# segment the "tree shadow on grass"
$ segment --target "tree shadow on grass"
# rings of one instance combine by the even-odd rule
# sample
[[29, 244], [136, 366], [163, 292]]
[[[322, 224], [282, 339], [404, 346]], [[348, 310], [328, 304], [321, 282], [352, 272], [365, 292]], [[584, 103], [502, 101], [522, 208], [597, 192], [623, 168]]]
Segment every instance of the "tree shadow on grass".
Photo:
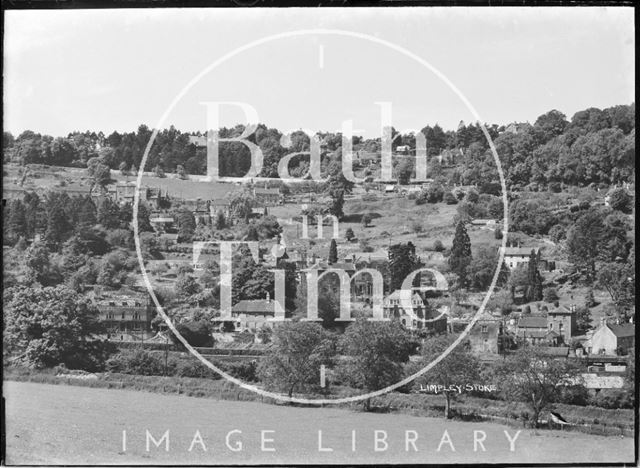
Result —
[[[344, 216], [341, 221], [343, 222], [350, 223], [361, 223], [364, 215], [368, 213], [353, 213]], [[372, 220], [383, 217], [382, 216], [382, 215], [378, 213], [372, 212], [368, 212]]]

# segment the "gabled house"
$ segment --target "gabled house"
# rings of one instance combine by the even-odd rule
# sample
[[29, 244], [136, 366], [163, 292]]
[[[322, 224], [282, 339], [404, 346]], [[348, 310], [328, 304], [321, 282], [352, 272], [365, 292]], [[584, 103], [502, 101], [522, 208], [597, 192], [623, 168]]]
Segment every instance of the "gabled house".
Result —
[[426, 306], [424, 301], [418, 293], [412, 291], [410, 300], [412, 310], [405, 310], [401, 295], [401, 290], [396, 290], [384, 298], [383, 303], [383, 313], [384, 318], [395, 319], [399, 320], [404, 327], [411, 330], [418, 330], [425, 329], [434, 331], [438, 333], [446, 331], [447, 327], [447, 318], [446, 314], [433, 310]]
[[599, 328], [595, 330], [591, 338], [588, 349], [591, 354], [620, 355], [625, 355], [632, 351], [635, 347], [635, 324], [631, 323], [619, 324], [609, 324], [603, 319]]
[[273, 323], [271, 319], [275, 318], [277, 312], [282, 312], [283, 308], [278, 301], [270, 299], [268, 295], [266, 299], [254, 300], [243, 300], [237, 303], [232, 309], [233, 323], [236, 331], [250, 330], [254, 332], [265, 326], [271, 327]]
[[532, 250], [540, 259], [540, 250], [537, 248], [509, 247], [504, 247], [504, 262], [508, 268], [512, 270], [516, 268], [520, 264], [529, 262]]
[[532, 315], [528, 316], [522, 316], [518, 321], [516, 328], [516, 336], [521, 339], [531, 344], [546, 344], [557, 345], [560, 341], [560, 335], [555, 331], [548, 329], [547, 321], [547, 317], [543, 315]]

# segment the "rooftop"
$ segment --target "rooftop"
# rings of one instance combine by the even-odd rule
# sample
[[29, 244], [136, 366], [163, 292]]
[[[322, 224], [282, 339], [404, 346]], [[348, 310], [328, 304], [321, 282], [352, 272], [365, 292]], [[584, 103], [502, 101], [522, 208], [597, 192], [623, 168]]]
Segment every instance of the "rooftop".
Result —
[[248, 313], [275, 314], [276, 310], [281, 309], [280, 305], [277, 301], [273, 300], [266, 300], [262, 299], [260, 300], [243, 300], [237, 303], [233, 308], [233, 313]]
[[546, 316], [537, 315], [533, 316], [527, 316], [521, 317], [518, 323], [518, 328], [542, 328], [546, 329], [547, 325], [547, 320]]
[[506, 247], [504, 250], [505, 256], [530, 256], [532, 249], [537, 255], [540, 249], [531, 247], [530, 248], [522, 247]]
[[[402, 299], [401, 296], [401, 291], [403, 290], [396, 290], [387, 296], [385, 300], [392, 300], [390, 299], [398, 300]], [[410, 299], [418, 301], [422, 303], [423, 302], [422, 297], [418, 294], [414, 292], [413, 292]]]
[[617, 338], [631, 337], [635, 336], [635, 325], [631, 323], [621, 324], [622, 325], [614, 324], [607, 324], [607, 326], [614, 334]]

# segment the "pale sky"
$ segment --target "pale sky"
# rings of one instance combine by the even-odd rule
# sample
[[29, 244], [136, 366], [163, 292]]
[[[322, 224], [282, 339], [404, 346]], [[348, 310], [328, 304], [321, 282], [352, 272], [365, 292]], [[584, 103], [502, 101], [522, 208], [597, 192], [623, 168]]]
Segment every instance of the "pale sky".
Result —
[[[76, 130], [134, 131], [140, 123], [155, 127], [173, 100], [195, 76], [224, 55], [252, 41], [283, 32], [307, 29], [333, 29], [367, 34], [402, 47], [427, 61], [459, 89], [485, 122], [503, 124], [515, 121], [533, 121], [542, 113], [556, 108], [570, 117], [580, 109], [634, 103], [634, 29], [632, 8], [484, 8], [212, 9], [164, 9], [5, 11], [4, 50], [4, 128], [16, 135], [26, 129], [57, 136]], [[355, 130], [362, 129], [366, 137], [379, 137], [380, 111], [377, 100], [393, 103], [393, 125], [399, 130], [420, 128], [438, 123], [446, 129], [474, 120], [468, 109], [440, 78], [402, 53], [363, 39], [336, 35], [310, 34], [271, 41], [240, 53], [214, 69], [185, 94], [164, 122], [185, 131], [206, 130], [205, 101], [240, 101], [254, 106], [261, 122], [281, 130], [303, 129], [337, 131], [344, 120], [353, 119]], [[244, 123], [242, 114], [236, 109], [224, 108], [222, 125]]]

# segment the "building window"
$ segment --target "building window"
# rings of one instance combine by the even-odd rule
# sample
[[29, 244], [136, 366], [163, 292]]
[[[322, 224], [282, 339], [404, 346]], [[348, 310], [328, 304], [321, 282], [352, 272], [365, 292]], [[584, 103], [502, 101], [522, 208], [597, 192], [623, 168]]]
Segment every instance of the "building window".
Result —
[[484, 325], [482, 325], [481, 328], [481, 332], [483, 333], [487, 333], [488, 331], [488, 326]]

